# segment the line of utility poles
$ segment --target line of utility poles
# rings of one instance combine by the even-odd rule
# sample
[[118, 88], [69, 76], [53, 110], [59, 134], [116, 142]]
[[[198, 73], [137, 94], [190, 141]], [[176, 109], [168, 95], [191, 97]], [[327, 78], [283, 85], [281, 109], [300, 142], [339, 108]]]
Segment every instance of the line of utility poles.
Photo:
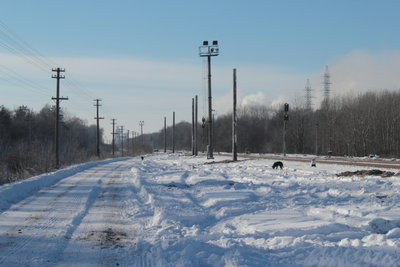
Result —
[[94, 105], [96, 108], [96, 117], [93, 119], [96, 119], [97, 126], [96, 131], [96, 154], [99, 159], [100, 157], [100, 130], [99, 121], [100, 119], [104, 119], [104, 117], [99, 117], [99, 107], [102, 106], [98, 103], [102, 100], [100, 99], [95, 99], [96, 104]]
[[[172, 153], [175, 153], [175, 112], [173, 112], [172, 115], [172, 120], [171, 139], [172, 144], [171, 147]], [[166, 117], [164, 117], [163, 137], [163, 145], [164, 153], [168, 152], [167, 151], [167, 126]], [[197, 138], [195, 134], [193, 134], [194, 128], [193, 126], [194, 124], [192, 120], [192, 150], [194, 154], [194, 149], [195, 147], [193, 146], [194, 140], [194, 138]], [[197, 100], [197, 95], [196, 97], [196, 102]], [[196, 104], [196, 108], [197, 110], [197, 106]], [[192, 118], [193, 119], [194, 119], [193, 115]], [[194, 115], [194, 110], [193, 113]], [[197, 117], [197, 112], [196, 115]]]
[[[211, 85], [211, 56], [219, 56], [219, 50], [218, 41], [214, 41], [209, 45], [208, 41], [204, 41], [202, 46], [199, 47], [199, 53], [200, 57], [207, 57], [207, 62], [208, 72], [207, 76], [208, 80], [208, 108], [207, 129], [208, 135], [207, 158], [212, 160], [215, 146], [215, 140], [213, 122], [212, 96]], [[51, 70], [57, 74], [51, 77], [57, 79], [57, 86], [56, 97], [51, 98], [56, 101], [55, 128], [55, 138], [54, 142], [55, 152], [55, 163], [57, 170], [60, 166], [60, 160], [59, 156], [60, 150], [59, 142], [60, 136], [60, 100], [68, 100], [68, 97], [60, 97], [60, 79], [66, 78], [61, 73], [65, 72], [65, 69], [57, 68]], [[232, 127], [232, 148], [233, 160], [237, 161], [237, 116], [236, 112], [237, 100], [237, 92], [236, 69], [233, 69], [233, 104]], [[192, 97], [192, 155], [198, 155], [198, 96]], [[96, 150], [96, 154], [99, 159], [101, 154], [100, 147], [100, 128], [99, 121], [105, 117], [99, 117], [99, 110], [101, 99], [94, 99], [96, 110]], [[116, 132], [116, 119], [111, 119], [112, 123], [112, 154], [115, 158], [116, 148], [116, 142], [115, 138]], [[172, 153], [175, 153], [175, 112], [173, 112], [172, 139]], [[124, 156], [124, 126], [120, 126], [121, 142], [121, 156]], [[166, 117], [164, 117], [164, 153], [167, 149], [167, 136]], [[139, 122], [141, 130], [141, 143], [144, 144], [144, 140], [143, 131], [144, 121]], [[131, 130], [132, 136], [132, 150], [134, 150], [135, 132]], [[130, 137], [130, 132], [128, 129], [128, 138], [127, 142], [129, 155]], [[206, 118], [202, 118], [202, 128], [205, 130]], [[285, 125], [287, 119], [285, 115]], [[284, 155], [285, 153], [285, 143], [284, 145]], [[205, 135], [203, 131], [203, 139]]]
[[57, 79], [56, 96], [51, 98], [56, 101], [56, 105], [55, 126], [55, 165], [56, 169], [60, 169], [59, 148], [59, 132], [60, 112], [60, 101], [63, 100], [68, 100], [68, 97], [60, 97], [60, 79], [65, 79], [65, 76], [61, 75], [62, 72], [65, 72], [65, 69], [57, 68], [56, 69], [52, 69], [52, 72], [56, 72], [56, 75], [52, 75], [52, 79], [53, 78]]

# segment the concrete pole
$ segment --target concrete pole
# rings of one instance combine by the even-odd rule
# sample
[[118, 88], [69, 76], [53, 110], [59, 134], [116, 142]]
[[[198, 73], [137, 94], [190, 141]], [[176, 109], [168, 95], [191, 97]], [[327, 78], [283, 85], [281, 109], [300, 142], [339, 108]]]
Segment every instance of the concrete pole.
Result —
[[198, 97], [196, 94], [195, 99], [195, 112], [194, 121], [195, 119], [194, 128], [194, 153], [197, 157], [198, 153]]
[[237, 120], [236, 112], [237, 98], [237, 90], [236, 73], [236, 69], [233, 69], [233, 106], [232, 125], [232, 147], [233, 161], [237, 161], [237, 134], [236, 130]]
[[195, 130], [194, 122], [195, 118], [193, 117], [195, 117], [194, 112], [194, 98], [192, 98], [192, 155], [195, 155], [195, 132], [194, 128]]
[[112, 136], [112, 156], [115, 157], [115, 133], [116, 135], [115, 130], [115, 120], [117, 119], [112, 119], [111, 118], [113, 127]]
[[315, 153], [317, 157], [318, 155], [318, 128], [319, 126], [318, 121], [315, 126], [315, 137], [316, 135], [315, 142]]
[[211, 84], [211, 56], [208, 56], [208, 103], [208, 122], [209, 126], [208, 131], [209, 138], [208, 147], [208, 153], [207, 158], [209, 159], [213, 159], [213, 127], [212, 108], [212, 103]]
[[166, 153], [167, 149], [167, 140], [166, 135], [167, 137], [166, 130], [166, 117], [164, 117], [164, 153]]
[[172, 135], [172, 153], [175, 153], [175, 112], [173, 112], [173, 120]]

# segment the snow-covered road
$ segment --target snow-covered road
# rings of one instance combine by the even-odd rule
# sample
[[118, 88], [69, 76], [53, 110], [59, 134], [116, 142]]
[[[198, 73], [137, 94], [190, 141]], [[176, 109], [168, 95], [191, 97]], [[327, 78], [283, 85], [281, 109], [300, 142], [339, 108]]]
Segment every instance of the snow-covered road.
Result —
[[[189, 157], [177, 154], [173, 155], [148, 155], [143, 162], [138, 158], [84, 165], [51, 174], [35, 177], [26, 181], [0, 187], [0, 266], [399, 266], [400, 258], [400, 177], [335, 177], [338, 172], [356, 170], [356, 167], [318, 164], [316, 169], [303, 162], [285, 162], [285, 170], [271, 170], [272, 161], [263, 159], [249, 160], [231, 163], [204, 164], [207, 160], [201, 157]], [[216, 161], [227, 159], [218, 156]]]

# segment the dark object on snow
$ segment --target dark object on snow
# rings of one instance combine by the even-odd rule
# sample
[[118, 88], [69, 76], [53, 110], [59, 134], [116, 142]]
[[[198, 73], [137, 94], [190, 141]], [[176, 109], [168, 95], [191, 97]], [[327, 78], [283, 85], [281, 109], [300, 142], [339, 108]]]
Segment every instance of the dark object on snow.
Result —
[[141, 160], [143, 161], [144, 160], [144, 156], [141, 156]]
[[316, 167], [316, 160], [317, 159], [313, 158], [311, 160], [311, 167]]
[[354, 172], [349, 172], [351, 171], [343, 172], [336, 175], [339, 176], [377, 176], [384, 177], [399, 176], [400, 174], [400, 173], [395, 174], [394, 172], [387, 171], [383, 171], [376, 169], [372, 169], [374, 170], [358, 170]]
[[272, 165], [273, 170], [274, 169], [280, 167], [280, 169], [283, 169], [283, 163], [280, 161], [278, 161], [276, 162]]

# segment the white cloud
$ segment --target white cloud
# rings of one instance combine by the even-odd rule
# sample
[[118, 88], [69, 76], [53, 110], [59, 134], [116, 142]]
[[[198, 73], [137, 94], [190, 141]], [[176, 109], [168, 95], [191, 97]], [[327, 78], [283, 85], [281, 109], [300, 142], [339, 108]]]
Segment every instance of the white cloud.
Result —
[[275, 99], [273, 102], [272, 100], [271, 106], [272, 108], [277, 109], [285, 103], [286, 103], [283, 98], [279, 98]]
[[258, 93], [254, 94], [247, 95], [242, 99], [241, 104], [243, 106], [256, 106], [263, 105], [267, 104], [267, 97], [261, 92], [256, 92]]

